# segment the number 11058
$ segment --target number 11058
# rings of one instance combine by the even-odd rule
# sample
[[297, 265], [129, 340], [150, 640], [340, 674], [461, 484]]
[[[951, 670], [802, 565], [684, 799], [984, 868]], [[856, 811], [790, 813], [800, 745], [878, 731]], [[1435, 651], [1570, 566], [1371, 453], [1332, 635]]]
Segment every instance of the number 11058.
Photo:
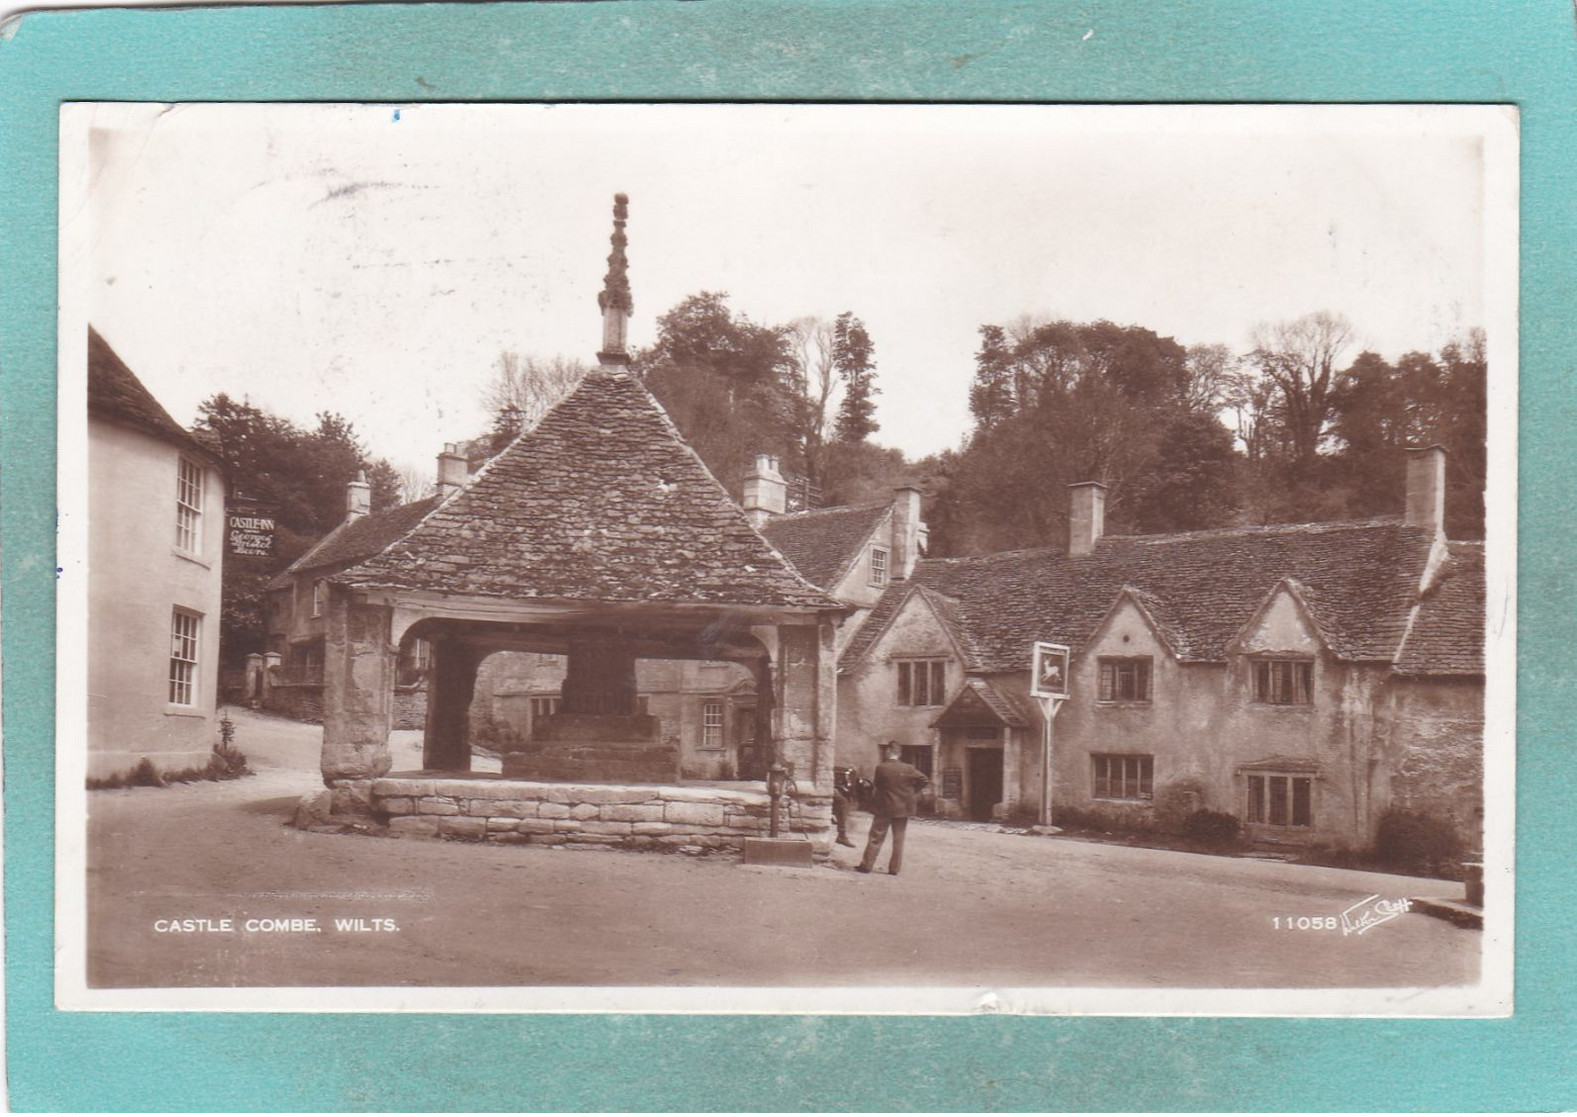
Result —
[[1273, 929], [1280, 930], [1313, 931], [1336, 930], [1340, 927], [1336, 916], [1272, 916]]

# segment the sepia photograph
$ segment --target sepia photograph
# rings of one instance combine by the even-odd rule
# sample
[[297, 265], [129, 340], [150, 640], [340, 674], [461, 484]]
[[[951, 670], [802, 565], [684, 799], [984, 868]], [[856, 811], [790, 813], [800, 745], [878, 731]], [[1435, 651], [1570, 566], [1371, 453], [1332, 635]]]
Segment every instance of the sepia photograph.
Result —
[[61, 107], [55, 999], [62, 1010], [1507, 1016], [1512, 1010], [1518, 200], [1517, 110], [1495, 105], [80, 104]]

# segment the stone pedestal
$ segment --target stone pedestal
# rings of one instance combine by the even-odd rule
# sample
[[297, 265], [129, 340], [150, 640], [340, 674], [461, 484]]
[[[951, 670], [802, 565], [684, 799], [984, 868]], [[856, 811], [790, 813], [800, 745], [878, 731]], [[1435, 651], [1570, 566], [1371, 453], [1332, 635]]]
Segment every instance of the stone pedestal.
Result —
[[652, 716], [562, 713], [537, 720], [532, 739], [521, 748], [503, 754], [502, 773], [508, 778], [609, 783], [677, 783], [680, 777], [680, 754], [677, 746], [663, 742], [660, 719]]
[[635, 715], [637, 711], [637, 688], [635, 655], [629, 648], [612, 641], [571, 641], [568, 651], [565, 678], [561, 689], [562, 712], [595, 715]]

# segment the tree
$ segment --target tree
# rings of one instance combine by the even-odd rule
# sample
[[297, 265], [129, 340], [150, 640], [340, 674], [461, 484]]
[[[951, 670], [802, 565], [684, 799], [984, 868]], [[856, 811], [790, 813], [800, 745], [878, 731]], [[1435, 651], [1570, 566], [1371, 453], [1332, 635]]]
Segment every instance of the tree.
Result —
[[1322, 311], [1289, 321], [1261, 326], [1255, 335], [1256, 347], [1249, 358], [1274, 390], [1288, 452], [1295, 468], [1309, 467], [1323, 444], [1332, 414], [1333, 396], [1340, 386], [1340, 360], [1354, 340], [1354, 331], [1346, 317]]
[[372, 512], [378, 512], [397, 506], [403, 502], [403, 482], [399, 471], [386, 459], [380, 458], [373, 462], [367, 472], [370, 489], [370, 507]]
[[1013, 363], [1006, 331], [999, 325], [988, 324], [980, 327], [981, 345], [976, 354], [976, 370], [969, 394], [969, 406], [977, 430], [989, 427], [1015, 413], [1018, 404], [1013, 389]]
[[844, 386], [844, 393], [837, 420], [837, 436], [843, 442], [862, 442], [879, 428], [874, 416], [875, 406], [874, 396], [881, 390], [874, 384], [875, 372], [872, 342], [863, 323], [850, 312], [844, 312], [836, 319], [834, 331], [833, 363]]
[[1135, 529], [1142, 533], [1166, 533], [1228, 524], [1236, 508], [1239, 459], [1235, 451], [1231, 432], [1213, 415], [1183, 410], [1169, 419], [1162, 428], [1158, 454], [1144, 474], [1135, 479], [1132, 518]]
[[387, 460], [371, 461], [351, 422], [334, 412], [319, 413], [316, 428], [309, 430], [220, 392], [199, 404], [198, 428], [209, 435], [226, 472], [232, 502], [244, 497], [265, 507], [276, 523], [274, 554], [267, 556], [226, 556], [221, 592], [220, 653], [226, 664], [236, 665], [247, 653], [261, 648], [266, 634], [266, 583], [346, 518], [347, 484], [363, 469], [368, 473], [373, 509], [378, 510], [395, 504], [400, 480]]
[[1230, 405], [1241, 362], [1228, 346], [1216, 343], [1187, 346], [1184, 367], [1184, 377], [1178, 392], [1180, 405], [1192, 414], [1217, 415]]
[[800, 401], [796, 434], [802, 449], [806, 475], [812, 485], [823, 489], [826, 478], [826, 457], [835, 417], [833, 403], [839, 382], [834, 356], [835, 333], [833, 324], [819, 318], [805, 317], [789, 323], [790, 338], [796, 371], [795, 380]]
[[652, 347], [634, 355], [634, 368], [714, 475], [738, 496], [740, 480], [758, 452], [776, 454], [792, 469], [803, 466], [803, 450], [796, 431], [804, 420], [791, 332], [788, 327], [762, 325], [730, 310], [725, 293], [703, 292], [686, 298], [658, 319], [658, 337]]
[[407, 464], [398, 470], [401, 500], [406, 503], [422, 499], [432, 494], [436, 485], [434, 472], [431, 467]]
[[1328, 459], [1330, 483], [1341, 486], [1347, 495], [1346, 516], [1394, 514], [1401, 507], [1399, 479], [1405, 476], [1406, 448], [1440, 443], [1448, 449], [1446, 516], [1448, 534], [1455, 538], [1479, 538], [1483, 532], [1483, 494], [1486, 464], [1486, 370], [1482, 331], [1443, 347], [1438, 354], [1410, 351], [1393, 363], [1372, 352], [1361, 353], [1343, 375], [1340, 389], [1334, 394], [1331, 433], [1335, 446]]
[[[1131, 530], [1145, 523], [1164, 523], [1170, 527], [1204, 527], [1224, 522], [1235, 502], [1232, 492], [1236, 461], [1229, 434], [1206, 408], [1229, 364], [1217, 353], [1190, 354], [1175, 341], [1138, 326], [1022, 319], [1009, 325], [983, 325], [970, 401], [975, 427], [965, 450], [947, 465], [945, 504], [947, 523], [938, 543], [950, 549], [980, 551], [1062, 544], [1067, 540], [1067, 484], [1096, 479], [1108, 485], [1107, 517], [1112, 530]], [[1172, 467], [1161, 460], [1169, 446], [1185, 455]]]
[[587, 366], [580, 361], [557, 356], [545, 359], [505, 350], [495, 360], [493, 376], [483, 390], [482, 403], [493, 417], [491, 437], [493, 453], [498, 451], [522, 430], [532, 427], [553, 407], [571, 393], [587, 372]]

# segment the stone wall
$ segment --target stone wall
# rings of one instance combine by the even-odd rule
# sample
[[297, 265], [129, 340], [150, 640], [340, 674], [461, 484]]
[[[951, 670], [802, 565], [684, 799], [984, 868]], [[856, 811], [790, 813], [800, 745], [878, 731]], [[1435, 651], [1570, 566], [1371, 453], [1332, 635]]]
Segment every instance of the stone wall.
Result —
[[317, 724], [321, 723], [323, 715], [323, 687], [318, 684], [292, 684], [270, 683], [262, 704], [269, 712], [297, 720]]
[[427, 694], [425, 684], [421, 684], [411, 687], [396, 687], [393, 699], [392, 727], [396, 730], [420, 730], [425, 727], [427, 708]]
[[[461, 839], [507, 843], [563, 846], [572, 849], [607, 847], [642, 850], [671, 850], [683, 847], [737, 851], [745, 838], [768, 836], [770, 805], [765, 792], [717, 788], [646, 785], [609, 786], [481, 779], [457, 780], [385, 777], [372, 780], [368, 789], [373, 818], [384, 825], [390, 836]], [[818, 859], [828, 856], [833, 835], [830, 797], [797, 796], [782, 820], [780, 835], [808, 838]]]
[[1389, 806], [1435, 816], [1451, 824], [1465, 850], [1482, 848], [1484, 741], [1484, 696], [1482, 680], [1477, 678], [1397, 678], [1389, 689], [1386, 746]]

